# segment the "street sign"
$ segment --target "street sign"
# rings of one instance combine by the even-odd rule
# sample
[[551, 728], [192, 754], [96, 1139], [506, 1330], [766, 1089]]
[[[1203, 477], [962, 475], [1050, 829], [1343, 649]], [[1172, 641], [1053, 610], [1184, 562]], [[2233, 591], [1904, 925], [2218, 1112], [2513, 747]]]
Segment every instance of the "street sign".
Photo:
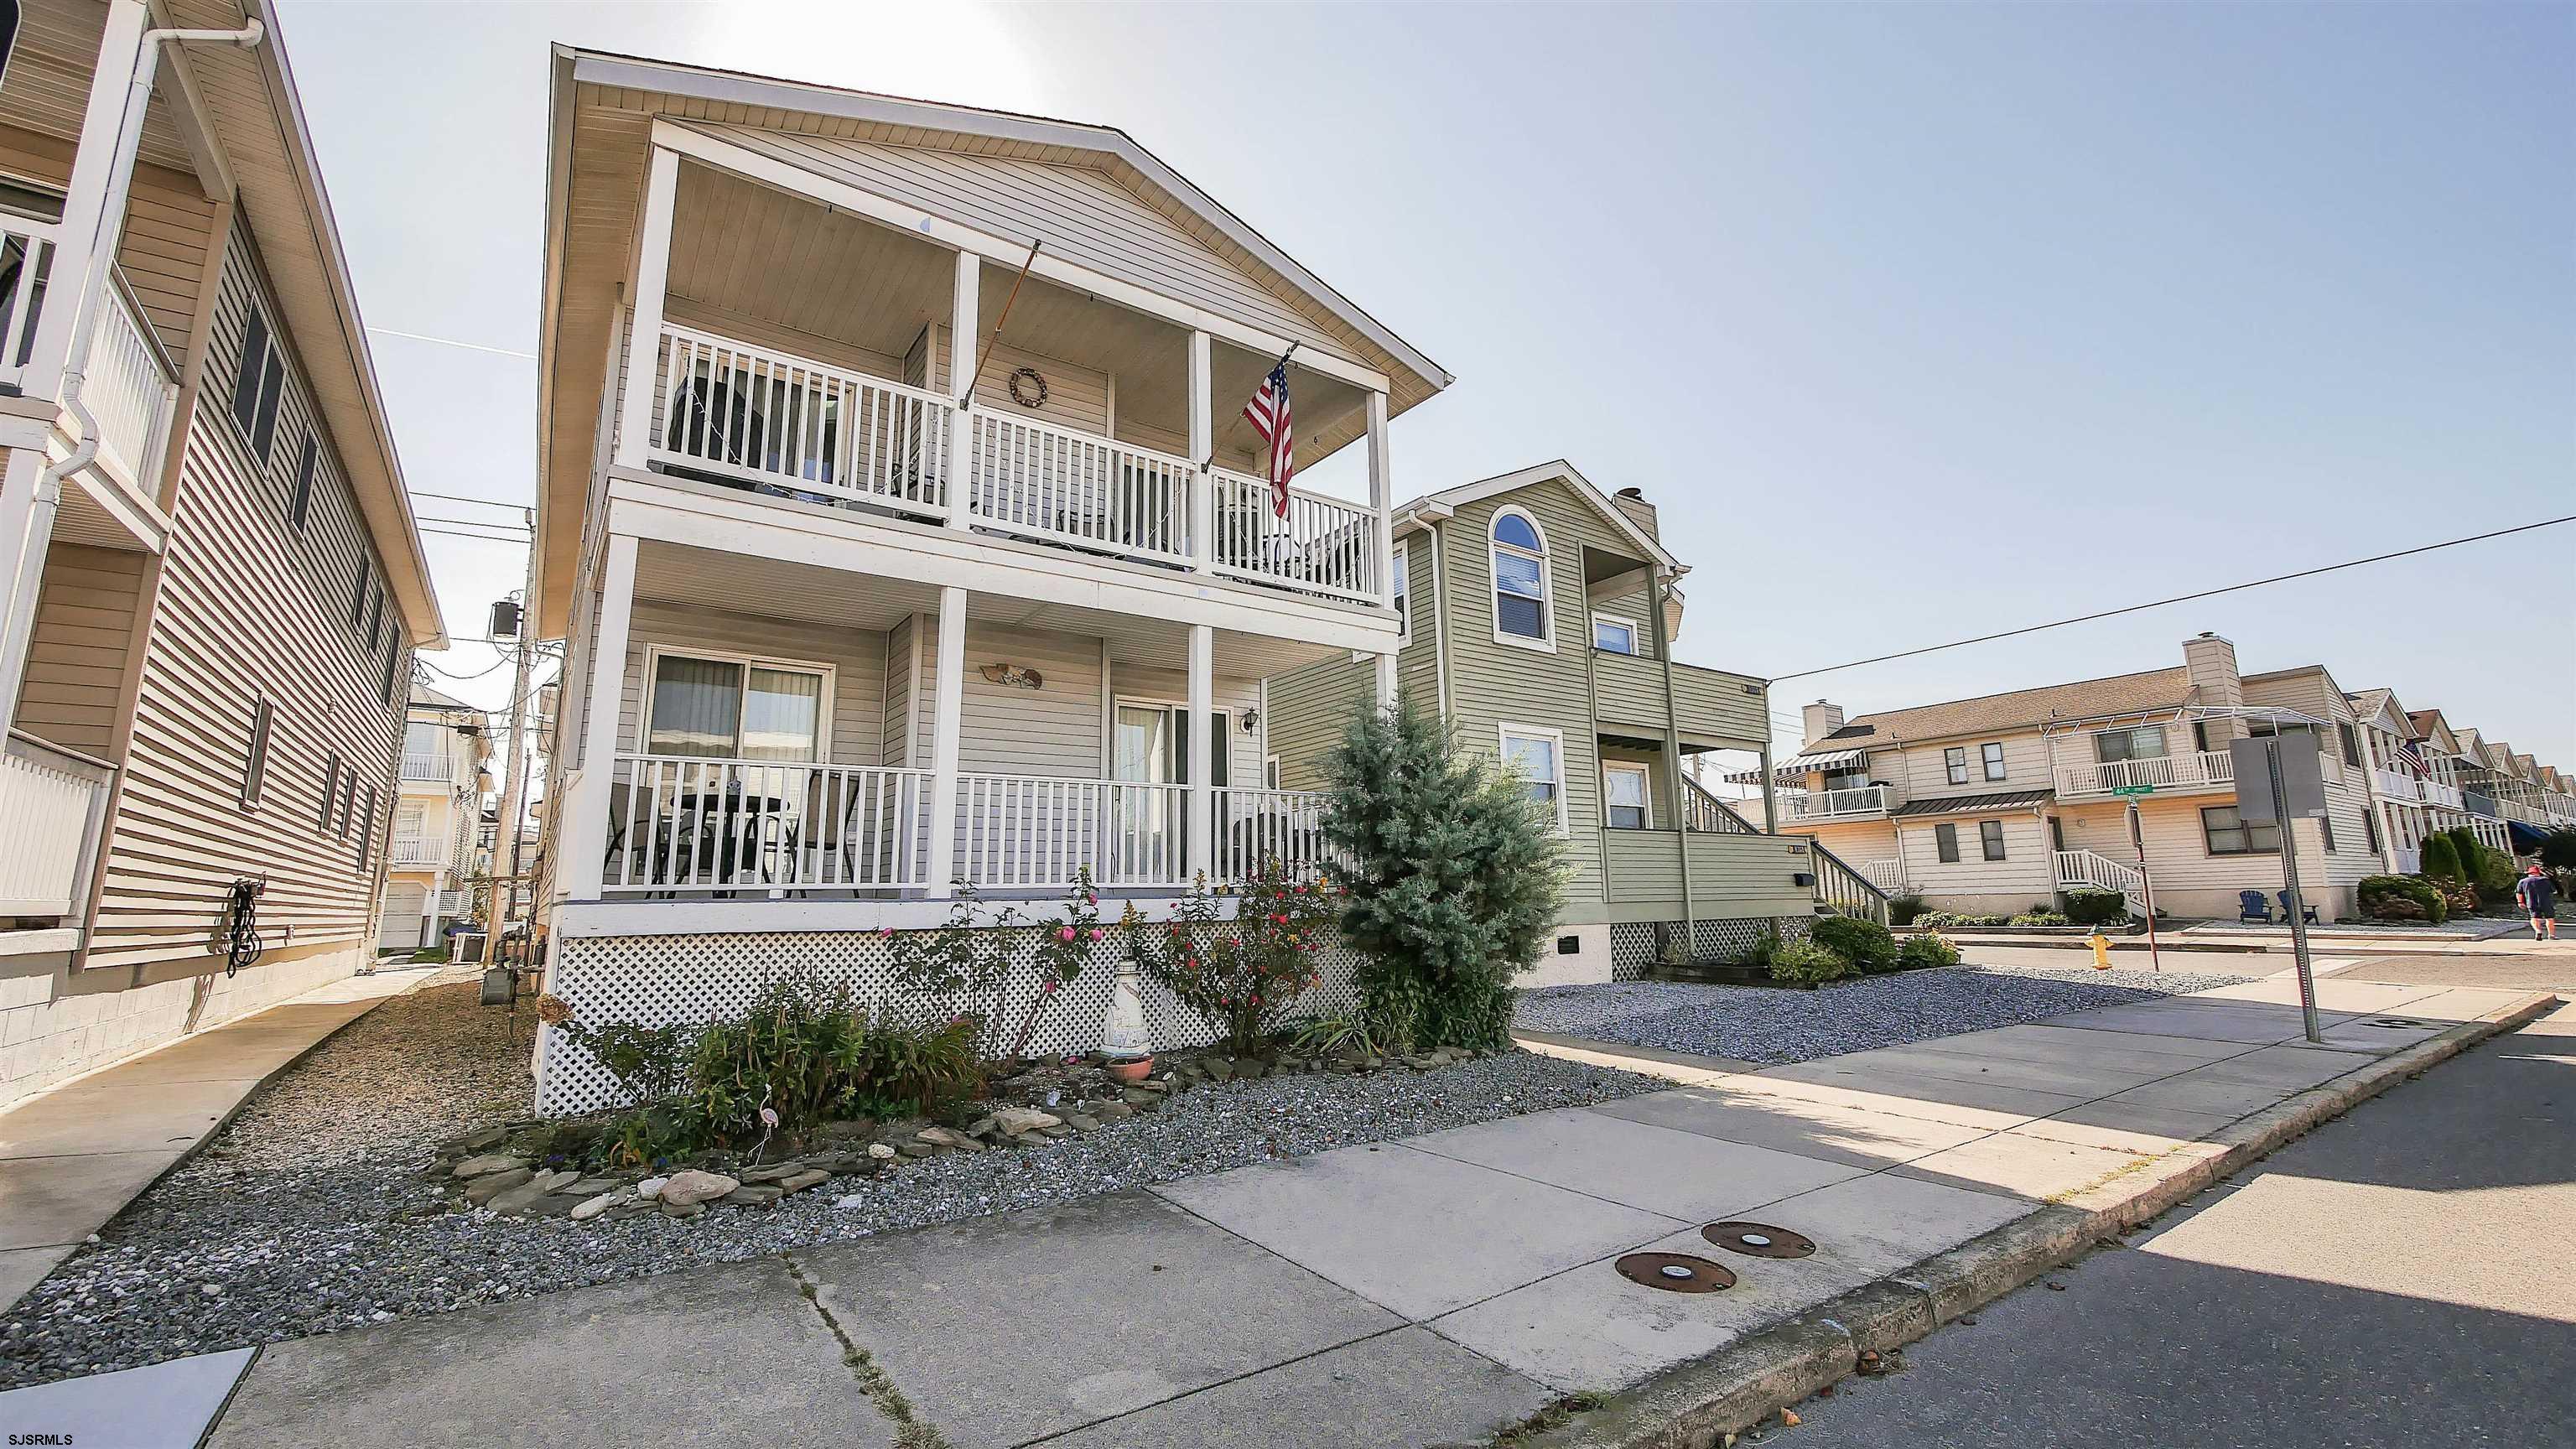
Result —
[[2113, 796], [2128, 797], [2139, 797], [2153, 794], [2156, 787], [2152, 784], [2135, 784], [2113, 787], [2110, 792]]
[[[2284, 817], [2324, 819], [2327, 815], [2317, 736], [2303, 730], [2276, 735], [2241, 738], [2229, 742], [2240, 818], [2245, 823], [2278, 824]], [[2282, 788], [2277, 796], [2272, 785], [2272, 760], [2277, 758]]]

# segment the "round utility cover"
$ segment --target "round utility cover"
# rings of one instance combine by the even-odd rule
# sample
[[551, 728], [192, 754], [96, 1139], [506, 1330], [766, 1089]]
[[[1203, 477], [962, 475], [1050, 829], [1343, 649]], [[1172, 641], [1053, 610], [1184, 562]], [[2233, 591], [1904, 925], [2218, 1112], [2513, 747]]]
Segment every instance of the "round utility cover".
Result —
[[1805, 1257], [1814, 1254], [1816, 1244], [1803, 1235], [1782, 1228], [1753, 1222], [1729, 1221], [1707, 1225], [1701, 1233], [1713, 1245], [1750, 1256], [1788, 1259]]
[[2416, 1020], [2394, 1017], [2383, 1017], [2372, 1021], [2368, 1024], [2375, 1027], [2393, 1029], [2417, 1028], [2426, 1024]]
[[1736, 1275], [1716, 1262], [1692, 1255], [1661, 1252], [1639, 1252], [1620, 1257], [1614, 1266], [1623, 1277], [1645, 1286], [1682, 1293], [1710, 1293], [1733, 1286], [1737, 1281]]

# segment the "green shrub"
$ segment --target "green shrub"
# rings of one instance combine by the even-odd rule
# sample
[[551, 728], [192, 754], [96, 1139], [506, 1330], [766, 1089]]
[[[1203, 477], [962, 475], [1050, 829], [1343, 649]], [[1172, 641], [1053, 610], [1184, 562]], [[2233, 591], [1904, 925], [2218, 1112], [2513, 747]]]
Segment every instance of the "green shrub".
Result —
[[1906, 926], [1914, 924], [1925, 912], [1924, 898], [1916, 894], [1906, 894], [1889, 898], [1889, 919], [1892, 926]]
[[1766, 928], [1751, 944], [1725, 959], [1725, 964], [1767, 970], [1783, 944], [1775, 928]]
[[1774, 980], [1797, 984], [1818, 984], [1841, 979], [1854, 974], [1854, 968], [1844, 957], [1811, 939], [1783, 943], [1772, 955], [1769, 965]]
[[2071, 924], [2069, 916], [2052, 910], [2038, 910], [2015, 915], [2005, 923], [2014, 926], [2063, 926]]
[[1240, 888], [1239, 909], [1231, 919], [1224, 918], [1212, 894], [1200, 891], [1180, 903], [1168, 923], [1150, 924], [1130, 904], [1121, 921], [1129, 952], [1150, 976], [1221, 1034], [1225, 1050], [1239, 1055], [1263, 1047], [1297, 1000], [1321, 978], [1314, 959], [1335, 909], [1329, 886], [1273, 857], [1268, 858]]
[[2000, 926], [2009, 923], [2010, 918], [2002, 915], [1976, 915], [1945, 911], [1931, 911], [1918, 916], [1913, 923], [1917, 927], [1952, 929], [1966, 927]]
[[2543, 839], [2538, 852], [2539, 862], [2553, 872], [2576, 869], [2576, 827], [2559, 829]]
[[1956, 966], [1961, 958], [1958, 947], [1933, 931], [1909, 937], [1899, 950], [1899, 969], [1918, 969]]
[[2511, 856], [2505, 852], [2481, 846], [2475, 869], [2474, 885], [2481, 900], [2489, 904], [2513, 902], [2519, 873]]
[[2457, 848], [2446, 832], [2435, 832], [2426, 838], [2421, 849], [2421, 871], [2424, 876], [2440, 881], [2461, 882], [2467, 880]]
[[2449, 917], [2449, 907], [2442, 890], [2430, 881], [2418, 876], [2374, 875], [2363, 879], [2356, 887], [2356, 897], [2363, 913], [2371, 918], [2391, 921], [2422, 920], [2439, 925]]
[[1326, 838], [1345, 863], [1337, 872], [1343, 939], [1359, 956], [1358, 983], [1366, 1009], [1380, 1022], [1408, 1022], [1415, 1047], [1499, 1048], [1508, 1044], [1514, 975], [1535, 961], [1560, 913], [1564, 855], [1552, 808], [1531, 798], [1523, 783], [1457, 743], [1439, 724], [1408, 702], [1392, 713], [1363, 703], [1326, 765], [1333, 785], [1322, 827]]
[[1895, 968], [1898, 947], [1890, 930], [1871, 920], [1841, 916], [1819, 917], [1812, 925], [1810, 939], [1839, 956], [1858, 973], [1881, 973]]
[[2075, 889], [2065, 893], [2064, 913], [2073, 923], [2091, 925], [2122, 923], [2129, 917], [2126, 898], [2120, 892], [2092, 889]]

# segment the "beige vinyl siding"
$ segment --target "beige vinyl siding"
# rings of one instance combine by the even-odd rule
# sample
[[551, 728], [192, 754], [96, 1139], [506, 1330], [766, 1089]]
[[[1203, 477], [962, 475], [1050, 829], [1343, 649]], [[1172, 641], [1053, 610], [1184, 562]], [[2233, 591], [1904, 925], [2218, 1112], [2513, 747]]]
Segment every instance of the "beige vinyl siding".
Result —
[[1830, 852], [1856, 868], [1873, 861], [1899, 859], [1898, 822], [1881, 819], [1822, 825], [1796, 825], [1790, 833], [1812, 836]]
[[[1902, 784], [1901, 801], [2054, 788], [2048, 742], [2035, 731], [2018, 733], [1996, 733], [1927, 742], [1909, 742], [1901, 752], [1873, 750], [1870, 759], [1873, 781]], [[1984, 773], [1982, 746], [1990, 741], [2003, 743], [2007, 778], [1989, 782]], [[1968, 773], [1964, 784], [1948, 782], [1945, 749], [1964, 748]], [[2092, 759], [2089, 734], [2060, 741], [2068, 763]], [[2188, 748], [2187, 730], [2182, 747]]]
[[[89, 965], [202, 962], [228, 888], [236, 877], [266, 877], [259, 917], [278, 961], [364, 936], [374, 904], [406, 701], [382, 698], [385, 649], [405, 650], [398, 623], [389, 622], [374, 649], [347, 622], [351, 583], [361, 563], [383, 576], [327, 434], [308, 528], [300, 535], [288, 526], [284, 507], [310, 408], [291, 345], [276, 445], [265, 470], [255, 463], [230, 415], [230, 389], [256, 269], [246, 241], [232, 237], [212, 331], [208, 389], [192, 416], [171, 506], [174, 524], [143, 649], [139, 695], [111, 825]], [[344, 838], [319, 828], [326, 758], [336, 754], [374, 796], [374, 812]], [[274, 710], [261, 807], [245, 812], [238, 801], [254, 705], [263, 698]]]
[[[1001, 343], [991, 343], [975, 388], [975, 404], [1002, 417], [1021, 417], [1102, 436], [1109, 435], [1110, 377], [1105, 373]], [[955, 392], [948, 367], [950, 327], [933, 323], [925, 328], [926, 343], [918, 341], [906, 358], [906, 382], [953, 398]], [[1036, 408], [1024, 407], [1011, 393], [1012, 376], [1023, 366], [1037, 372], [1046, 384], [1046, 401]], [[1023, 392], [1035, 390], [1023, 379]]]
[[[2056, 891], [2052, 847], [2043, 821], [2025, 809], [1998, 814], [1967, 815], [1948, 820], [1909, 818], [1898, 823], [1900, 851], [1909, 879], [1924, 896], [1942, 901], [1976, 900], [1981, 910], [2022, 910], [2051, 902]], [[1991, 820], [2002, 821], [2006, 859], [1992, 862], [1983, 857], [1981, 822]], [[1935, 827], [1944, 823], [1957, 826], [1960, 860], [1954, 864], [1940, 861]], [[1847, 861], [1855, 858], [1828, 843]]]
[[[117, 266], [143, 308], [165, 350], [175, 359], [185, 357], [198, 310], [208, 256], [214, 247], [218, 204], [206, 197], [192, 174], [140, 160], [135, 167], [125, 227], [119, 241]], [[67, 187], [75, 148], [71, 141], [0, 124], [0, 174], [36, 182], [58, 191]]]
[[1280, 758], [1282, 789], [1320, 789], [1326, 786], [1325, 763], [1328, 752], [1338, 744], [1354, 713], [1373, 697], [1375, 685], [1373, 662], [1352, 660], [1345, 654], [1269, 680], [1266, 728], [1269, 751]]
[[[1026, 630], [974, 621], [970, 607], [961, 693], [960, 771], [1086, 779], [1099, 779], [1100, 651], [1097, 638]], [[933, 758], [938, 661], [938, 618], [926, 614], [921, 620], [925, 645], [919, 658], [919, 702], [914, 721], [918, 768], [928, 768]], [[1044, 684], [1036, 691], [994, 682], [982, 676], [984, 667], [1010, 663], [1038, 672]]]
[[830, 763], [870, 765], [880, 763], [884, 725], [885, 635], [871, 631], [840, 629], [761, 616], [639, 600], [632, 611], [617, 733], [623, 750], [641, 751], [644, 747], [643, 701], [648, 679], [647, 650], [657, 647], [674, 653], [749, 657], [829, 666], [834, 674], [828, 759]]
[[1044, 237], [1050, 253], [1160, 294], [1259, 324], [1282, 335], [1343, 354], [1349, 348], [1312, 317], [1228, 262], [1099, 169], [758, 129], [741, 125], [703, 124], [699, 128], [743, 147], [994, 235], [1013, 238]]
[[49, 548], [17, 718], [18, 727], [63, 747], [102, 757], [111, 757], [149, 557], [139, 553], [57, 542]]
[[884, 744], [883, 764], [892, 767], [911, 767], [912, 717], [919, 698], [914, 686], [914, 675], [921, 646], [919, 620], [907, 618], [887, 631], [883, 675], [882, 737]]
[[[733, 309], [688, 298], [675, 293], [665, 297], [664, 320], [672, 324], [712, 333], [729, 339], [893, 381], [909, 381], [905, 360], [840, 340], [788, 327]], [[661, 403], [657, 382], [656, 415]]]

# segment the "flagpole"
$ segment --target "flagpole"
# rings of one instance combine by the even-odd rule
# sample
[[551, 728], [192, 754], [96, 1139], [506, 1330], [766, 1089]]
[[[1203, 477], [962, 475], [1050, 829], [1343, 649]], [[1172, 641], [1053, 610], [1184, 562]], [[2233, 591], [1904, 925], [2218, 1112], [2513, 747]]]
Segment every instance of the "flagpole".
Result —
[[966, 387], [956, 398], [956, 406], [962, 409], [968, 406], [992, 350], [1002, 332], [1021, 288], [1042, 246], [1042, 238], [1033, 238], [1028, 254], [1014, 281], [1013, 287], [990, 334], [979, 351], [976, 368]]

